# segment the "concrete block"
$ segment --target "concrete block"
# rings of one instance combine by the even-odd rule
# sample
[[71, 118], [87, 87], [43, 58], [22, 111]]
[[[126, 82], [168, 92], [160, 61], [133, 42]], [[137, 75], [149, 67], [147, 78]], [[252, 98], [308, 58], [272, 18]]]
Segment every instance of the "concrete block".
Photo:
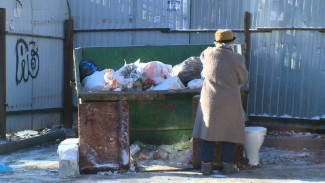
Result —
[[78, 138], [70, 138], [72, 139], [67, 139], [59, 144], [57, 152], [59, 156], [59, 177], [64, 178], [73, 177], [77, 177], [80, 175], [79, 170], [79, 150], [78, 146], [79, 140]]

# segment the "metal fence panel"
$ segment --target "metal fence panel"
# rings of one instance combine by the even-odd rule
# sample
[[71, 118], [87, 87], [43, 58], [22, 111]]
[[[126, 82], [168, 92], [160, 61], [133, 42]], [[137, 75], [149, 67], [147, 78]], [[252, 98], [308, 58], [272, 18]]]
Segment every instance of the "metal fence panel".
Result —
[[[268, 34], [257, 34], [252, 37], [252, 47], [257, 48], [251, 50], [250, 79], [249, 108], [249, 114], [253, 115], [308, 119], [317, 119], [324, 114], [324, 104], [325, 84], [322, 78], [325, 78], [324, 67], [325, 48], [320, 45], [324, 44], [324, 34], [316, 31], [275, 31], [274, 33]], [[263, 39], [264, 45], [260, 43]]]
[[68, 13], [67, 5], [65, 0], [54, 1], [34, 0], [21, 1], [22, 6], [16, 1], [1, 1], [0, 6], [6, 9], [6, 97], [6, 101], [8, 105], [6, 109], [7, 113], [7, 131], [8, 133], [26, 129], [38, 129], [60, 124], [63, 101], [63, 34], [64, 26], [63, 21], [68, 18]]
[[[164, 33], [158, 30], [160, 29], [167, 28], [180, 30], [181, 29], [189, 29], [190, 23], [190, 0], [165, 0], [161, 1], [149, 0], [129, 0], [125, 1], [93, 0], [70, 0], [72, 16], [75, 22], [75, 47], [102, 46], [120, 46], [143, 45], [153, 45], [188, 44], [188, 35]], [[129, 31], [121, 30], [122, 29], [133, 29]], [[172, 7], [171, 2], [177, 3]], [[148, 30], [149, 29], [157, 29], [156, 31]], [[119, 29], [116, 31], [113, 29]], [[140, 31], [139, 29], [145, 29]]]

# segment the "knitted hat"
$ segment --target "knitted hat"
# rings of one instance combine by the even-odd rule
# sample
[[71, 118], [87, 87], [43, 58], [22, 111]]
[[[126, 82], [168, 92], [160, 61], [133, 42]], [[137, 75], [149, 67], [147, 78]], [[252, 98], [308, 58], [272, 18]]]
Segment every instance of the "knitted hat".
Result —
[[215, 38], [214, 43], [217, 44], [219, 43], [220, 44], [224, 43], [229, 44], [233, 44], [236, 38], [237, 37], [233, 36], [233, 32], [231, 30], [225, 29], [224, 30], [220, 30], [216, 31], [215, 36]]

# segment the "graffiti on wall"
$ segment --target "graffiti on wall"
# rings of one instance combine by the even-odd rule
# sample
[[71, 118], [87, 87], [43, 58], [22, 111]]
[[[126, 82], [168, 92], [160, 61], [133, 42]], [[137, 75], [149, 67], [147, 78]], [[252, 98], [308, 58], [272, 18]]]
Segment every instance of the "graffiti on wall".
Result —
[[17, 63], [16, 68], [16, 82], [17, 86], [23, 79], [25, 83], [26, 82], [28, 81], [30, 76], [33, 79], [37, 77], [39, 70], [39, 61], [38, 48], [37, 44], [33, 41], [30, 41], [28, 44], [24, 39], [20, 39], [17, 41], [16, 48]]

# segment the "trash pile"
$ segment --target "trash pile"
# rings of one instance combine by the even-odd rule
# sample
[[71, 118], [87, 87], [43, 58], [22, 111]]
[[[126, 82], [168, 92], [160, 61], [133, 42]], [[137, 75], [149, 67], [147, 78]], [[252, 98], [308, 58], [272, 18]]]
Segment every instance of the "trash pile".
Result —
[[319, 139], [325, 139], [325, 134], [323, 133], [318, 133], [311, 131], [313, 130], [308, 131], [302, 130], [281, 130], [277, 129], [277, 130], [268, 129], [267, 134], [268, 136], [273, 137], [307, 137]]
[[137, 91], [160, 90], [177, 90], [186, 88], [195, 89], [201, 88], [203, 83], [202, 76], [203, 65], [202, 64], [199, 57], [190, 57], [179, 64], [174, 66], [157, 61], [153, 61], [146, 63], [141, 63], [139, 59], [133, 63], [125, 65], [116, 71], [112, 69], [105, 69], [101, 71], [98, 71], [98, 66], [94, 61], [90, 59], [82, 61], [79, 65], [79, 69], [81, 84], [87, 91]]
[[[77, 135], [77, 130], [76, 128], [68, 129], [62, 128], [62, 126], [54, 126], [51, 128], [43, 128], [35, 130], [25, 130], [12, 133], [7, 133], [6, 136], [6, 140], [9, 141], [18, 141], [27, 139], [34, 138], [56, 132], [63, 130], [62, 131], [65, 133], [66, 137], [76, 137]], [[1, 140], [0, 142], [1, 144]]]
[[29, 130], [19, 131], [15, 133], [7, 134], [6, 135], [6, 139], [10, 141], [15, 141], [31, 138], [36, 137], [47, 133], [51, 130], [47, 128], [43, 129], [41, 129], [37, 131], [33, 130]]
[[192, 140], [188, 141], [182, 141], [176, 144], [170, 145], [159, 145], [161, 146], [146, 144], [137, 141], [133, 143], [130, 147], [130, 158], [131, 164], [130, 171], [152, 171], [178, 169], [185, 169], [192, 168], [192, 161], [193, 157], [192, 150]]

